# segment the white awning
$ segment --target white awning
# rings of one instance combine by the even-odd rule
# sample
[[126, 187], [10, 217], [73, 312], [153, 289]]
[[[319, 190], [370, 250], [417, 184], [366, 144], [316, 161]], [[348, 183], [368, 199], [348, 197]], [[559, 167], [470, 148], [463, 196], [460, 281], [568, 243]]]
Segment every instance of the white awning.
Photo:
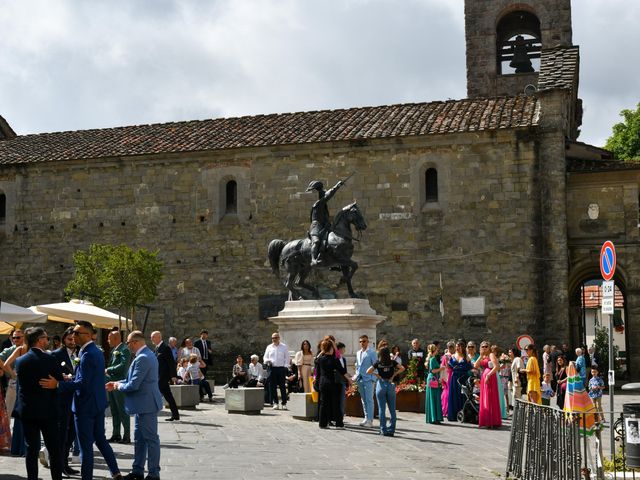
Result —
[[49, 321], [53, 321], [65, 323], [73, 323], [79, 320], [83, 320], [91, 322], [97, 328], [110, 329], [114, 327], [120, 327], [129, 330], [132, 328], [131, 322], [124, 317], [120, 317], [116, 314], [98, 307], [87, 301], [72, 299], [70, 302], [41, 305], [30, 307], [30, 311], [47, 315]]

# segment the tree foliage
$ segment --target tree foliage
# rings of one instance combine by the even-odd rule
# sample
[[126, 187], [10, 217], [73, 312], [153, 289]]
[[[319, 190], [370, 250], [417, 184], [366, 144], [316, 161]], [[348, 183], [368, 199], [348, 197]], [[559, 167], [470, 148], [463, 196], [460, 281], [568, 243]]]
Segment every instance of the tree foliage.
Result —
[[640, 159], [640, 102], [635, 111], [628, 109], [623, 110], [620, 114], [625, 120], [613, 126], [613, 132], [611, 136], [607, 141], [605, 148], [613, 152], [617, 158], [625, 160], [636, 159]]
[[86, 251], [77, 251], [74, 255], [75, 274], [64, 290], [69, 296], [78, 296], [89, 295], [96, 305], [108, 308], [118, 308], [126, 310], [133, 320], [135, 313], [136, 304], [152, 302], [156, 298], [158, 285], [163, 275], [163, 263], [157, 258], [158, 252], [150, 252], [146, 249], [134, 250], [125, 245], [108, 245], [94, 244]]

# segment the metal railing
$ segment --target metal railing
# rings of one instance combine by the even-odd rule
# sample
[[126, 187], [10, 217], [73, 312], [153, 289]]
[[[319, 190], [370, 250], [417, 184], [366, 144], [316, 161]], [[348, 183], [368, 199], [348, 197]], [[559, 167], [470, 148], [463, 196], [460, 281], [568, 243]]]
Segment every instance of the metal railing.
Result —
[[517, 400], [514, 409], [511, 431], [506, 476], [510, 478], [521, 480], [581, 480], [581, 463], [586, 454], [586, 445], [582, 450], [580, 430], [580, 415], [568, 415], [557, 409]]
[[[625, 416], [622, 412], [614, 412], [616, 420], [613, 426], [616, 454], [614, 458], [603, 461], [601, 436], [602, 427], [597, 423], [592, 434], [586, 435], [587, 416], [593, 413], [570, 413], [554, 408], [517, 400], [514, 407], [507, 463], [506, 477], [519, 480], [553, 480], [616, 479], [636, 479], [636, 472], [626, 464], [627, 454]], [[609, 418], [609, 414], [604, 412], [605, 418]]]

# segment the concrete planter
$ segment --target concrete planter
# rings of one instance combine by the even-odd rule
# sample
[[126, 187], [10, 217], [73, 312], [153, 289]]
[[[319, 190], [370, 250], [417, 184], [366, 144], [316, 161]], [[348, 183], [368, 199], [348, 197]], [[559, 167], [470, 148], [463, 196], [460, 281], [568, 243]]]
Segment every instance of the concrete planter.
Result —
[[401, 391], [396, 394], [396, 410], [402, 412], [408, 412], [425, 413], [425, 392], [409, 391]]
[[314, 419], [318, 416], [318, 404], [312, 400], [312, 393], [290, 393], [287, 406], [292, 416], [297, 418]]
[[264, 388], [242, 388], [234, 389], [230, 388], [225, 391], [225, 409], [230, 413], [255, 414], [259, 414], [264, 406]]
[[[170, 389], [178, 407], [179, 408], [192, 408], [199, 404], [200, 400], [199, 389], [198, 385], [170, 385]], [[168, 406], [165, 400], [163, 405]]]

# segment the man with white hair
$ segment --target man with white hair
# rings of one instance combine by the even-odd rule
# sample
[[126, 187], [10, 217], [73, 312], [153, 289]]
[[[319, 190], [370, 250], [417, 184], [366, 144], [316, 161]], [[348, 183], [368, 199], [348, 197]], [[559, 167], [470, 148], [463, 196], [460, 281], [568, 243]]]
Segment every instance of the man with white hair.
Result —
[[162, 340], [162, 334], [158, 330], [151, 333], [151, 340], [155, 348], [155, 352], [158, 362], [158, 385], [160, 392], [168, 404], [172, 414], [170, 418], [166, 418], [165, 421], [175, 421], [180, 420], [180, 416], [176, 402], [171, 392], [170, 383], [176, 383], [177, 379], [177, 368], [170, 348]]
[[553, 371], [551, 359], [550, 355], [551, 351], [551, 347], [546, 343], [543, 347], [542, 361], [543, 369], [543, 375], [549, 374], [553, 376]]
[[169, 337], [168, 343], [173, 355], [175, 363], [178, 359], [178, 350], [179, 350], [177, 346], [177, 338], [172, 336], [173, 337]]

